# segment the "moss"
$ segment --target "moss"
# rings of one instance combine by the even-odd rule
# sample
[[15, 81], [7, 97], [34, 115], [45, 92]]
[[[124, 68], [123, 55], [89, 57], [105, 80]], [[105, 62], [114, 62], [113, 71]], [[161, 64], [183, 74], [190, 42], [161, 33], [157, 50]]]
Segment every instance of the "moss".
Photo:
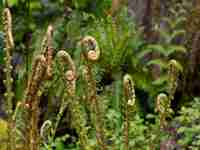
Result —
[[0, 143], [1, 147], [0, 145], [0, 150], [6, 150], [6, 142], [5, 141], [7, 137], [7, 122], [3, 120], [0, 119]]

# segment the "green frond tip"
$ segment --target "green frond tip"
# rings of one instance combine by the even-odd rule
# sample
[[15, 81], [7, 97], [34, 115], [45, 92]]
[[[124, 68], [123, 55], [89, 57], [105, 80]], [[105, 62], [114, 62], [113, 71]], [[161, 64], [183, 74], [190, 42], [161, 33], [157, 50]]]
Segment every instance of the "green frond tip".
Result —
[[168, 64], [169, 68], [173, 67], [174, 68], [179, 72], [183, 72], [183, 68], [181, 64], [177, 61], [173, 59], [171, 59]]
[[95, 38], [91, 36], [87, 36], [83, 38], [81, 42], [82, 50], [83, 48], [83, 53], [86, 58], [91, 61], [97, 61], [99, 59], [100, 55], [100, 50], [97, 42]]
[[127, 103], [128, 105], [133, 106], [135, 105], [135, 96], [136, 98], [135, 94], [134, 83], [131, 76], [128, 74], [126, 74], [123, 79], [124, 92], [125, 98], [126, 96]]

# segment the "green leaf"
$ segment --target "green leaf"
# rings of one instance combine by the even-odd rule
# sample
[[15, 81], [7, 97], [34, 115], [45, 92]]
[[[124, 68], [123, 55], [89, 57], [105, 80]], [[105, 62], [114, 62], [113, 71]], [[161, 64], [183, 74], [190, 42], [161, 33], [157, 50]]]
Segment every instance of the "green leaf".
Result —
[[172, 29], [176, 28], [176, 27], [182, 23], [183, 23], [187, 20], [185, 16], [184, 18], [183, 15], [181, 18], [181, 16], [177, 18], [176, 19], [172, 27]]
[[64, 150], [64, 144], [63, 143], [59, 141], [59, 142], [56, 143], [56, 150]]
[[167, 54], [166, 53], [166, 52], [163, 46], [158, 44], [152, 44], [148, 45], [144, 48], [146, 49], [140, 50], [142, 51], [137, 54], [137, 58], [141, 59], [145, 57], [145, 55], [146, 55], [152, 52], [157, 52], [163, 55]]
[[41, 3], [37, 1], [34, 1], [30, 3], [30, 9], [34, 10], [33, 9], [41, 8]]
[[[146, 49], [142, 50], [139, 52], [138, 53], [136, 56], [137, 58], [142, 59], [143, 58], [148, 54], [152, 52], [152, 49], [148, 49], [144, 48]], [[135, 59], [134, 57], [133, 59]]]
[[154, 81], [153, 80], [152, 85], [161, 85], [168, 80], [168, 76], [166, 75], [164, 75], [162, 76]]
[[163, 38], [166, 43], [170, 43], [171, 38], [171, 34], [167, 31], [162, 29], [158, 29], [159, 32], [161, 37]]
[[173, 40], [178, 37], [183, 36], [185, 35], [186, 31], [184, 30], [174, 30], [174, 31], [171, 36], [171, 41], [170, 42], [172, 42], [172, 40]]
[[75, 7], [75, 8], [80, 9], [81, 8], [85, 8], [87, 5], [89, 1], [90, 0], [72, 0], [72, 2]]
[[154, 51], [152, 52], [157, 52], [161, 54], [165, 54], [166, 52], [165, 47], [164, 49], [163, 45], [157, 44], [151, 44], [147, 46], [147, 49], [150, 49]]
[[171, 45], [167, 47], [167, 56], [169, 56], [177, 52], [182, 53], [186, 53], [187, 51], [187, 49], [183, 46], [175, 45]]
[[148, 66], [151, 65], [158, 65], [162, 68], [167, 68], [167, 63], [162, 59], [152, 59], [154, 60], [150, 60], [147, 64]]
[[9, 0], [8, 3], [9, 1], [9, 5], [12, 5], [10, 6], [15, 5], [16, 5], [18, 1], [19, 0]]

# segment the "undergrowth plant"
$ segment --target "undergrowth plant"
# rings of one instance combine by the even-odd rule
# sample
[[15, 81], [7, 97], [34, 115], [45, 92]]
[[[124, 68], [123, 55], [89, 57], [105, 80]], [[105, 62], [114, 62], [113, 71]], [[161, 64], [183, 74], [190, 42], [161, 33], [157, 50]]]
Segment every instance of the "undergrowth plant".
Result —
[[[176, 7], [175, 6], [169, 9], [169, 16], [163, 17], [159, 23], [155, 25], [153, 29], [155, 33], [158, 37], [158, 40], [153, 42], [144, 44], [144, 45], [141, 50], [137, 53], [137, 57], [142, 60], [143, 58], [144, 63], [143, 67], [144, 69], [149, 71], [149, 69], [156, 68], [156, 72], [154, 74], [156, 77], [151, 77], [152, 81], [153, 79], [152, 85], [157, 89], [152, 91], [151, 92], [153, 96], [154, 96], [161, 92], [166, 91], [166, 85], [168, 78], [167, 72], [168, 68], [168, 65], [171, 59], [172, 59], [176, 60], [177, 68], [178, 66], [180, 71], [185, 65], [183, 61], [187, 54], [187, 49], [184, 44], [185, 44], [184, 41], [186, 37], [186, 30], [184, 26], [186, 20], [186, 16], [183, 14], [186, 12], [183, 12], [178, 8], [182, 6]], [[174, 19], [174, 17], [178, 16], [182, 16], [177, 19]], [[178, 9], [178, 11], [175, 10]], [[182, 9], [184, 8], [179, 8]]]
[[129, 150], [130, 149], [129, 146], [129, 138], [130, 118], [130, 114], [135, 115], [131, 113], [135, 112], [135, 103], [136, 99], [135, 98], [135, 94], [134, 83], [130, 75], [126, 74], [128, 75], [125, 75], [123, 80], [124, 92], [125, 99], [124, 106], [125, 104], [124, 109], [124, 127], [123, 131], [124, 130], [123, 134], [124, 138], [124, 148], [125, 150]]
[[94, 115], [95, 116], [91, 116], [94, 121], [94, 124], [96, 132], [96, 138], [99, 145], [99, 148], [102, 150], [107, 150], [107, 147], [105, 143], [104, 134], [103, 124], [102, 119], [102, 115], [100, 107], [100, 100], [98, 96], [97, 98], [96, 82], [93, 76], [92, 63], [98, 60], [100, 56], [100, 50], [97, 41], [93, 37], [87, 36], [83, 38], [83, 39], [81, 42], [83, 53], [82, 51], [83, 56], [87, 62], [85, 63], [87, 63], [83, 71], [84, 71], [84, 77], [88, 84], [88, 100], [87, 100], [90, 104], [90, 110]]

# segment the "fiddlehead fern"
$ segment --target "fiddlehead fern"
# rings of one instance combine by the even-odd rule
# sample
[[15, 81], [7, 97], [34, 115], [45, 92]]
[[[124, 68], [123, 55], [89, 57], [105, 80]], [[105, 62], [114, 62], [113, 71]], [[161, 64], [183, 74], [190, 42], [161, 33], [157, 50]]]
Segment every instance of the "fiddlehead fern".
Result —
[[89, 100], [91, 108], [91, 111], [93, 111], [95, 115], [94, 118], [95, 121], [94, 122], [96, 130], [96, 138], [99, 146], [101, 150], [107, 150], [107, 147], [104, 142], [104, 136], [103, 125], [99, 102], [97, 98], [96, 83], [95, 79], [93, 78], [92, 69], [92, 63], [98, 60], [100, 56], [100, 50], [97, 42], [94, 38], [90, 36], [87, 36], [83, 38], [81, 42], [82, 50], [83, 55], [87, 62], [87, 63], [83, 70], [83, 75], [85, 80], [86, 80], [88, 88], [88, 95], [87, 99]]
[[99, 59], [100, 55], [100, 50], [97, 42], [96, 39], [95, 39], [91, 36], [85, 36], [87, 37], [83, 38], [81, 42], [82, 48], [84, 50], [83, 53], [86, 59], [90, 61], [97, 61]]
[[53, 129], [52, 122], [50, 120], [46, 120], [42, 125], [40, 129], [40, 137], [45, 141], [47, 141], [52, 132], [52, 127]]
[[13, 109], [13, 98], [14, 94], [12, 91], [12, 85], [13, 81], [12, 74], [12, 68], [13, 68], [11, 63], [12, 55], [12, 51], [14, 47], [14, 42], [12, 34], [12, 17], [9, 9], [7, 8], [5, 8], [3, 12], [3, 19], [5, 38], [5, 50], [6, 54], [5, 59], [5, 67], [4, 71], [6, 76], [6, 80], [4, 80], [4, 82], [6, 89], [5, 97], [6, 99], [6, 107], [8, 118], [8, 142], [7, 144], [8, 150], [14, 150], [15, 148], [15, 135], [14, 137], [15, 129], [15, 125], [13, 119], [12, 121]]
[[50, 25], [49, 25], [45, 36], [42, 43], [42, 48], [41, 48], [44, 55], [46, 59], [47, 65], [47, 67], [45, 77], [47, 79], [51, 79], [52, 77], [52, 69], [53, 53], [52, 41], [53, 39], [53, 27]]
[[173, 112], [172, 111], [170, 107], [171, 103], [169, 98], [168, 98], [166, 94], [162, 93], [157, 96], [156, 105], [156, 110], [159, 114], [160, 120], [160, 128], [163, 129], [166, 127], [167, 123], [166, 118], [169, 117], [171, 116], [169, 115]]
[[134, 83], [131, 76], [127, 74], [126, 74], [123, 79], [123, 83], [124, 91], [125, 101], [124, 106], [125, 104], [124, 108], [125, 106], [124, 115], [124, 132], [123, 130], [124, 134], [124, 148], [125, 150], [129, 150], [129, 123], [130, 113], [131, 111], [135, 111], [135, 103], [136, 99], [134, 98], [136, 98], [135, 94]]
[[57, 116], [55, 126], [54, 125], [53, 137], [55, 136], [56, 130], [57, 129], [62, 116], [67, 106], [67, 103], [65, 98], [67, 97], [65, 96], [69, 96], [66, 98], [68, 98], [72, 101], [73, 98], [74, 100], [76, 85], [76, 68], [74, 63], [71, 57], [68, 53], [63, 50], [62, 50], [57, 53], [57, 56], [62, 63], [63, 64], [67, 64], [69, 67], [67, 71], [65, 72], [64, 79], [66, 87], [66, 89], [67, 89], [63, 99], [61, 105], [59, 112]]
[[176, 91], [178, 85], [177, 81], [178, 83], [178, 79], [179, 73], [182, 69], [180, 64], [175, 60], [171, 60], [169, 61], [169, 65], [168, 72], [169, 80], [168, 85], [169, 83], [168, 88], [168, 92], [170, 101], [172, 101], [174, 99], [174, 95]]
[[[40, 93], [41, 93], [40, 88], [41, 84], [44, 79], [44, 77], [46, 70], [46, 60], [44, 56], [42, 55], [38, 55], [40, 56], [37, 56], [33, 65], [33, 70], [32, 75], [29, 81], [27, 89], [25, 96], [25, 101], [26, 105], [29, 105], [29, 108], [27, 117], [31, 117], [30, 118], [30, 125], [28, 128], [27, 138], [28, 140], [27, 144], [25, 146], [30, 150], [38, 150], [39, 148], [39, 137], [38, 128], [39, 110], [39, 97], [41, 96]], [[27, 120], [28, 122], [29, 118], [27, 118], [26, 122]]]
[[68, 69], [65, 73], [65, 80], [67, 83], [66, 85], [68, 86], [66, 87], [70, 89], [67, 89], [67, 93], [71, 96], [73, 97], [74, 95], [75, 97], [75, 89], [76, 73], [76, 68], [74, 63], [71, 57], [68, 53], [63, 50], [62, 50], [57, 53], [57, 57], [60, 59], [63, 64], [68, 64], [69, 68]]

